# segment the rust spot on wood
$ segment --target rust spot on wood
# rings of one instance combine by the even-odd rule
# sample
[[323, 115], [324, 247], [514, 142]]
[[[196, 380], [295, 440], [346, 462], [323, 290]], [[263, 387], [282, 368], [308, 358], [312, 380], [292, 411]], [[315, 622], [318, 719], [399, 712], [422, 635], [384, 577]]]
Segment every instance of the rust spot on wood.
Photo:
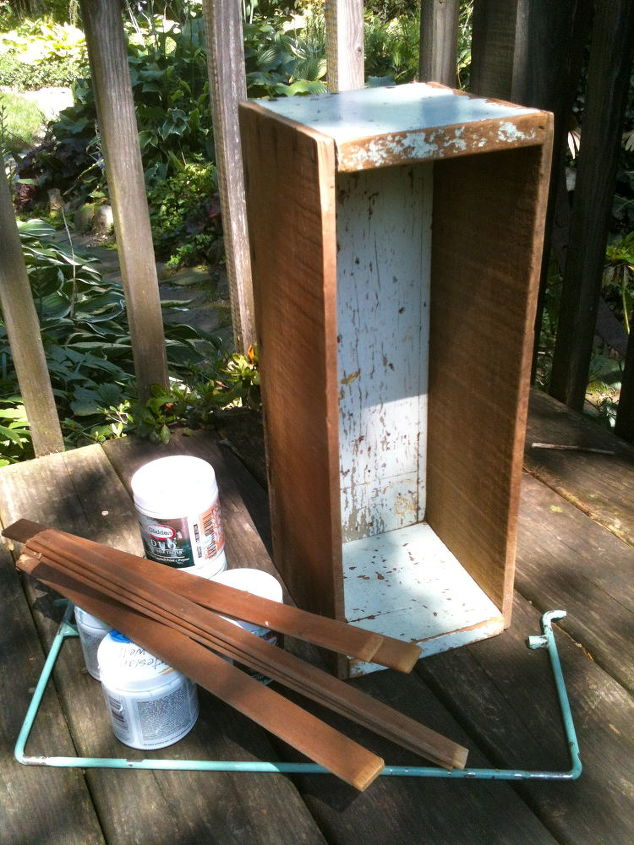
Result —
[[347, 385], [351, 383], [357, 379], [361, 372], [360, 368], [349, 375], [344, 377], [341, 381], [341, 385]]

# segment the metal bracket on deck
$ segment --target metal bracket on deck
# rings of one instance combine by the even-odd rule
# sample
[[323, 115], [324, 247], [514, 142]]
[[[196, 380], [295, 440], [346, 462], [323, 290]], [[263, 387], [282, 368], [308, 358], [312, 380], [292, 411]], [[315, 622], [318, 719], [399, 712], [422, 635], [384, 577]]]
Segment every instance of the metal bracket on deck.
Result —
[[[171, 759], [151, 759], [131, 760], [123, 758], [103, 758], [68, 756], [30, 756], [25, 753], [25, 747], [34, 723], [48, 682], [65, 639], [77, 635], [76, 629], [70, 622], [73, 606], [69, 603], [52, 644], [34, 692], [14, 749], [15, 759], [22, 764], [62, 767], [179, 770], [274, 773], [328, 774], [328, 770], [316, 764], [306, 763], [219, 761]], [[575, 780], [580, 776], [582, 769], [577, 738], [552, 626], [552, 621], [565, 617], [566, 611], [555, 610], [543, 614], [541, 621], [542, 634], [528, 637], [528, 647], [532, 649], [547, 648], [549, 655], [571, 760], [571, 768], [566, 771], [549, 771], [483, 768], [456, 769], [448, 771], [440, 768], [419, 766], [385, 766], [381, 775], [460, 779], [533, 780]]]

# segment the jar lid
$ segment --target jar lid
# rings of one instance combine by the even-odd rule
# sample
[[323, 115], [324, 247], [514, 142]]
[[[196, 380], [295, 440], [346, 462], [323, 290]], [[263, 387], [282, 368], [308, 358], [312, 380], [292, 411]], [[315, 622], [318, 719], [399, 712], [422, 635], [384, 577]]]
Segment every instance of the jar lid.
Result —
[[[263, 598], [278, 602], [283, 602], [283, 588], [281, 584], [275, 577], [264, 571], [252, 568], [236, 568], [226, 570], [215, 575], [211, 580], [219, 582], [231, 587], [242, 590]], [[261, 626], [241, 620], [223, 617], [237, 625], [253, 633], [259, 633], [265, 629]]]
[[104, 685], [131, 691], [148, 689], [170, 683], [180, 674], [160, 659], [133, 642], [119, 631], [112, 630], [104, 637], [99, 646], [97, 654], [100, 678]]
[[217, 494], [217, 485], [213, 467], [207, 462], [197, 457], [185, 455], [174, 455], [150, 461], [135, 472], [130, 480], [135, 505], [156, 515], [165, 517], [186, 515], [191, 508], [206, 507]]

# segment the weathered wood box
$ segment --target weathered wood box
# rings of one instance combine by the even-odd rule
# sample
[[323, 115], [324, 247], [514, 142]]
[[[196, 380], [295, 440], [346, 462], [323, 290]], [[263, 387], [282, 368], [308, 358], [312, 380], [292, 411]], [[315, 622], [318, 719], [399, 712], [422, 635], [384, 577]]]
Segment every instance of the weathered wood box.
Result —
[[[551, 141], [551, 115], [536, 110], [467, 96], [436, 85], [416, 84], [241, 105], [241, 116], [258, 340], [260, 348], [275, 562], [300, 606], [421, 644], [426, 655], [497, 634], [510, 622], [518, 498]], [[343, 659], [337, 668], [341, 675], [359, 675], [377, 667]]]

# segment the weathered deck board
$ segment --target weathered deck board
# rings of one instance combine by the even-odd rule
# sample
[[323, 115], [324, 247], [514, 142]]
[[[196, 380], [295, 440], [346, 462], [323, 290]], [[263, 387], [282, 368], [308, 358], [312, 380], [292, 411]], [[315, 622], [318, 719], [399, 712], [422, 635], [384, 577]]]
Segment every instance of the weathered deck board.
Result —
[[600, 665], [629, 690], [634, 689], [634, 587], [632, 580], [634, 548], [589, 518], [535, 478], [525, 475], [521, 502], [516, 588], [541, 611], [560, 607], [569, 613], [560, 624], [575, 640], [583, 645]]
[[[569, 764], [546, 653], [529, 651], [524, 642], [526, 636], [539, 633], [539, 613], [520, 597], [516, 597], [512, 627], [502, 635], [463, 649], [428, 658], [418, 664], [418, 671], [451, 700], [455, 714], [483, 743], [497, 765], [528, 768], [568, 769]], [[634, 778], [632, 725], [634, 721], [634, 709], [630, 696], [565, 635], [560, 633], [557, 639], [580, 743], [584, 772], [578, 781], [567, 783], [524, 783], [520, 791], [559, 842], [574, 845], [585, 843], [620, 845], [634, 840], [634, 803], [631, 787]], [[530, 842], [529, 836], [516, 842]]]
[[[8, 552], [0, 546], [0, 591], [3, 599], [0, 629], [0, 662], [4, 679], [0, 686], [0, 838], [5, 845], [46, 842], [52, 845], [102, 845], [104, 841], [98, 819], [82, 772], [78, 770], [26, 767], [16, 762], [13, 756], [13, 749], [44, 659], [18, 575]], [[74, 747], [55, 690], [49, 690], [41, 704], [40, 717], [34, 728], [28, 748], [30, 754], [46, 753], [51, 744], [62, 754], [74, 754]]]
[[[297, 782], [306, 802], [329, 842], [339, 845], [419, 845], [471, 845], [485, 843], [512, 845], [552, 845], [557, 841], [508, 783], [489, 781], [455, 781], [386, 776], [378, 779], [366, 793], [356, 795], [348, 788], [341, 788], [330, 779], [313, 776], [300, 776]], [[459, 726], [428, 686], [417, 675], [399, 676], [390, 670], [364, 677], [352, 683], [413, 717], [423, 721], [470, 748], [469, 765], [486, 767], [491, 764], [474, 745], [473, 735]], [[383, 755], [387, 763], [403, 765], [426, 765], [421, 759], [401, 751], [389, 743], [374, 739], [364, 732], [354, 730], [354, 735]]]
[[[93, 770], [85, 773], [107, 842], [125, 845], [156, 843], [198, 843], [205, 840], [221, 843], [253, 842], [269, 845], [324, 842], [321, 834], [289, 779], [276, 775], [263, 777], [217, 773]], [[50, 524], [133, 551], [141, 548], [131, 502], [101, 447], [95, 446], [49, 457], [3, 470], [1, 515], [4, 524], [23, 517]], [[55, 678], [78, 752], [90, 756], [121, 756], [139, 759], [144, 753], [133, 751], [115, 741], [104, 711], [99, 686], [80, 668], [82, 664], [77, 641], [66, 643], [57, 664]], [[197, 759], [275, 759], [274, 750], [264, 731], [201, 692], [201, 716], [193, 732], [176, 747], [153, 752], [151, 756]], [[30, 592], [35, 604], [35, 620], [41, 635], [48, 644], [57, 626], [45, 592], [32, 584]], [[231, 532], [239, 550], [239, 529]], [[230, 509], [224, 514], [228, 527], [232, 517]]]
[[[590, 420], [576, 413], [548, 395], [538, 391], [532, 391], [524, 463], [529, 472], [620, 538], [634, 546], [634, 448]], [[532, 448], [534, 442], [611, 450], [615, 452], [612, 457], [591, 452]]]

